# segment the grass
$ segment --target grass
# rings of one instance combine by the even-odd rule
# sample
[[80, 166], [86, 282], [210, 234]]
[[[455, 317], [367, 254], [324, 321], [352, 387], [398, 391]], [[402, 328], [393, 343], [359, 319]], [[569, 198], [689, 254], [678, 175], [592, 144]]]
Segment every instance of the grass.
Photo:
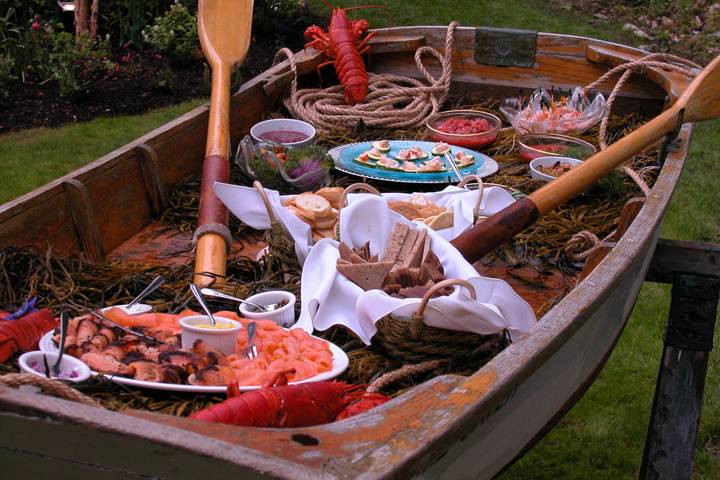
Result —
[[99, 118], [89, 122], [75, 124], [59, 128], [45, 128], [31, 129], [0, 136], [0, 163], [3, 173], [3, 180], [0, 186], [0, 204], [12, 199], [86, 164], [167, 122], [201, 104], [204, 100], [192, 100], [174, 106], [158, 109], [144, 115]]
[[[644, 285], [628, 325], [605, 368], [588, 392], [548, 435], [517, 463], [503, 474], [503, 479], [616, 479], [637, 477], [662, 347], [662, 339], [669, 306], [670, 286], [649, 283]], [[193, 107], [200, 102], [190, 102], [137, 117], [103, 119], [53, 130], [39, 129], [0, 137], [0, 160], [5, 178], [0, 191], [0, 202], [8, 200], [88, 162]], [[591, 14], [551, 10], [545, 3], [530, 1], [478, 2], [470, 0], [457, 0], [450, 2], [404, 0], [391, 3], [395, 13], [392, 25], [429, 24], [446, 24], [458, 18], [462, 25], [486, 25], [583, 35], [629, 43], [634, 40], [617, 25], [612, 24], [596, 27], [583, 20]], [[662, 237], [688, 240], [720, 242], [720, 197], [716, 189], [720, 168], [716, 152], [720, 142], [720, 121], [700, 125], [695, 133], [690, 158], [662, 228]], [[711, 354], [701, 422], [695, 457], [694, 476], [700, 479], [720, 478], [720, 354], [716, 351]], [[383, 10], [368, 10], [355, 14], [369, 19], [372, 26], [388, 25], [388, 16]], [[346, 2], [341, 6], [352, 6], [361, 2]], [[321, 6], [321, 0], [312, 0], [312, 5]]]

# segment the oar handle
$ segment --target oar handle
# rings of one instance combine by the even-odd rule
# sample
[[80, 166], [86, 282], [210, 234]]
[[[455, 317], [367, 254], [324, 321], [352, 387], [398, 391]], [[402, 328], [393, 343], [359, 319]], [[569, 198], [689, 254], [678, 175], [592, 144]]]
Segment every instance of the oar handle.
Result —
[[[203, 164], [200, 201], [198, 217], [198, 227], [213, 224], [228, 225], [228, 210], [214, 193], [214, 182], [228, 182], [230, 170], [228, 156], [230, 148], [229, 131], [230, 109], [230, 90], [231, 68], [227, 63], [219, 62], [212, 65], [212, 89], [208, 122], [208, 130], [206, 144], [206, 157]], [[227, 246], [224, 237], [215, 233], [206, 233], [197, 240], [194, 283], [199, 286], [216, 283], [226, 275], [226, 256]], [[210, 275], [204, 275], [199, 272], [206, 272]]]
[[607, 173], [675, 128], [678, 121], [679, 106], [673, 106], [654, 119], [600, 152], [591, 157], [578, 166], [549, 183], [529, 196], [514, 203], [463, 233], [451, 242], [470, 263], [477, 261], [534, 223], [541, 216], [561, 205], [574, 196], [586, 190]]
[[469, 262], [473, 262], [480, 259], [534, 223], [540, 217], [537, 207], [529, 197], [525, 197], [511, 204], [458, 236], [451, 242]]

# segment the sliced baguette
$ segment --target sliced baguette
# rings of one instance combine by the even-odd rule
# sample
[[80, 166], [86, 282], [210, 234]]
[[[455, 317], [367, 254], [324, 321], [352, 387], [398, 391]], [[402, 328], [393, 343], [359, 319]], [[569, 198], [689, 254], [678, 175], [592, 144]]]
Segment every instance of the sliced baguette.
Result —
[[338, 209], [340, 208], [340, 202], [343, 192], [343, 188], [337, 187], [325, 187], [316, 191], [315, 194], [320, 196], [326, 199], [330, 203], [333, 208]]
[[306, 192], [299, 195], [294, 198], [294, 203], [296, 207], [310, 215], [315, 219], [325, 217], [329, 215], [332, 208], [328, 200], [316, 194]]

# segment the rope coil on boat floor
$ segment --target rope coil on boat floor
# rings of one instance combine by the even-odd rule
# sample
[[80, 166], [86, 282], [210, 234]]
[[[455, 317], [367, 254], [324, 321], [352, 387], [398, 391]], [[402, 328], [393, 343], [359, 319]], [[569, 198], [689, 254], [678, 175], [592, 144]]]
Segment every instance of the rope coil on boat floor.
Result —
[[11, 373], [0, 376], [0, 385], [13, 388], [17, 388], [23, 385], [30, 385], [38, 387], [47, 393], [53, 396], [85, 404], [91, 406], [100, 406], [96, 401], [71, 387], [61, 381], [37, 375], [25, 373]]
[[[291, 96], [285, 100], [285, 105], [293, 116], [313, 124], [319, 130], [329, 130], [339, 127], [353, 128], [361, 121], [370, 127], [399, 128], [415, 127], [422, 125], [428, 117], [439, 111], [449, 92], [452, 74], [452, 53], [455, 47], [454, 32], [459, 23], [451, 22], [447, 30], [444, 54], [431, 47], [424, 46], [417, 49], [414, 57], [417, 68], [427, 81], [428, 86], [413, 78], [389, 74], [368, 74], [368, 94], [362, 103], [351, 106], [346, 104], [342, 84], [323, 89], [309, 89], [297, 90], [297, 66], [293, 52], [287, 48], [280, 49], [275, 58], [275, 64], [284, 56], [288, 58], [293, 77], [291, 83]], [[434, 78], [424, 66], [422, 60], [423, 54], [429, 54], [441, 63], [442, 72], [439, 78]]]

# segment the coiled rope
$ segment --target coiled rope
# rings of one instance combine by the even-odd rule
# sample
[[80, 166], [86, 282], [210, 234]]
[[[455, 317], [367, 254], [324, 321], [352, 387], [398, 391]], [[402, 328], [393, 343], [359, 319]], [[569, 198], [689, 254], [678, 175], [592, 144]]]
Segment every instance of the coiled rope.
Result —
[[[583, 89], [584, 94], [591, 90], [596, 90], [602, 83], [618, 74], [622, 73], [607, 100], [607, 111], [601, 120], [599, 131], [599, 143], [601, 150], [607, 149], [607, 131], [611, 109], [622, 88], [633, 72], [640, 72], [647, 67], [653, 67], [682, 74], [692, 79], [701, 71], [702, 67], [694, 62], [671, 54], [655, 53], [643, 57], [637, 60], [618, 65], [607, 72]], [[615, 232], [611, 233], [602, 240], [591, 232], [584, 230], [573, 235], [564, 248], [565, 253], [570, 261], [583, 261], [593, 252], [603, 246], [613, 247], [616, 243], [607, 241]], [[622, 170], [639, 186], [646, 198], [651, 190], [641, 175], [647, 172], [647, 167], [639, 173], [627, 166], [621, 166]], [[591, 244], [590, 248], [584, 251], [579, 251], [580, 246], [584, 244]], [[648, 167], [653, 170], [659, 167]]]
[[[591, 90], [596, 90], [600, 84], [622, 72], [607, 101], [607, 111], [601, 121], [599, 132], [599, 143], [601, 150], [607, 149], [607, 131], [611, 109], [622, 88], [634, 71], [639, 72], [648, 67], [653, 67], [668, 71], [673, 71], [693, 79], [701, 70], [701, 66], [693, 62], [671, 54], [655, 53], [643, 57], [637, 60], [618, 65], [607, 72], [583, 89], [584, 94]], [[622, 166], [623, 171], [638, 184], [646, 197], [651, 190], [639, 174], [627, 166]]]
[[[287, 48], [283, 48], [276, 54], [275, 63], [287, 57], [293, 76], [291, 83], [291, 94], [285, 101], [285, 106], [295, 118], [301, 119], [310, 123], [320, 130], [330, 130], [338, 126], [353, 129], [361, 120], [366, 126], [388, 128], [407, 128], [421, 126], [429, 116], [439, 111], [448, 95], [452, 76], [452, 55], [455, 45], [454, 32], [459, 23], [453, 22], [448, 26], [445, 44], [445, 50], [442, 55], [435, 48], [424, 46], [417, 49], [414, 57], [417, 68], [427, 81], [427, 85], [413, 78], [389, 74], [377, 74], [369, 73], [368, 84], [368, 93], [364, 102], [352, 106], [346, 105], [342, 84], [322, 89], [309, 89], [297, 90], [297, 69], [295, 55]], [[442, 64], [442, 72], [439, 78], [434, 78], [423, 65], [422, 58], [424, 54], [429, 54]]]

